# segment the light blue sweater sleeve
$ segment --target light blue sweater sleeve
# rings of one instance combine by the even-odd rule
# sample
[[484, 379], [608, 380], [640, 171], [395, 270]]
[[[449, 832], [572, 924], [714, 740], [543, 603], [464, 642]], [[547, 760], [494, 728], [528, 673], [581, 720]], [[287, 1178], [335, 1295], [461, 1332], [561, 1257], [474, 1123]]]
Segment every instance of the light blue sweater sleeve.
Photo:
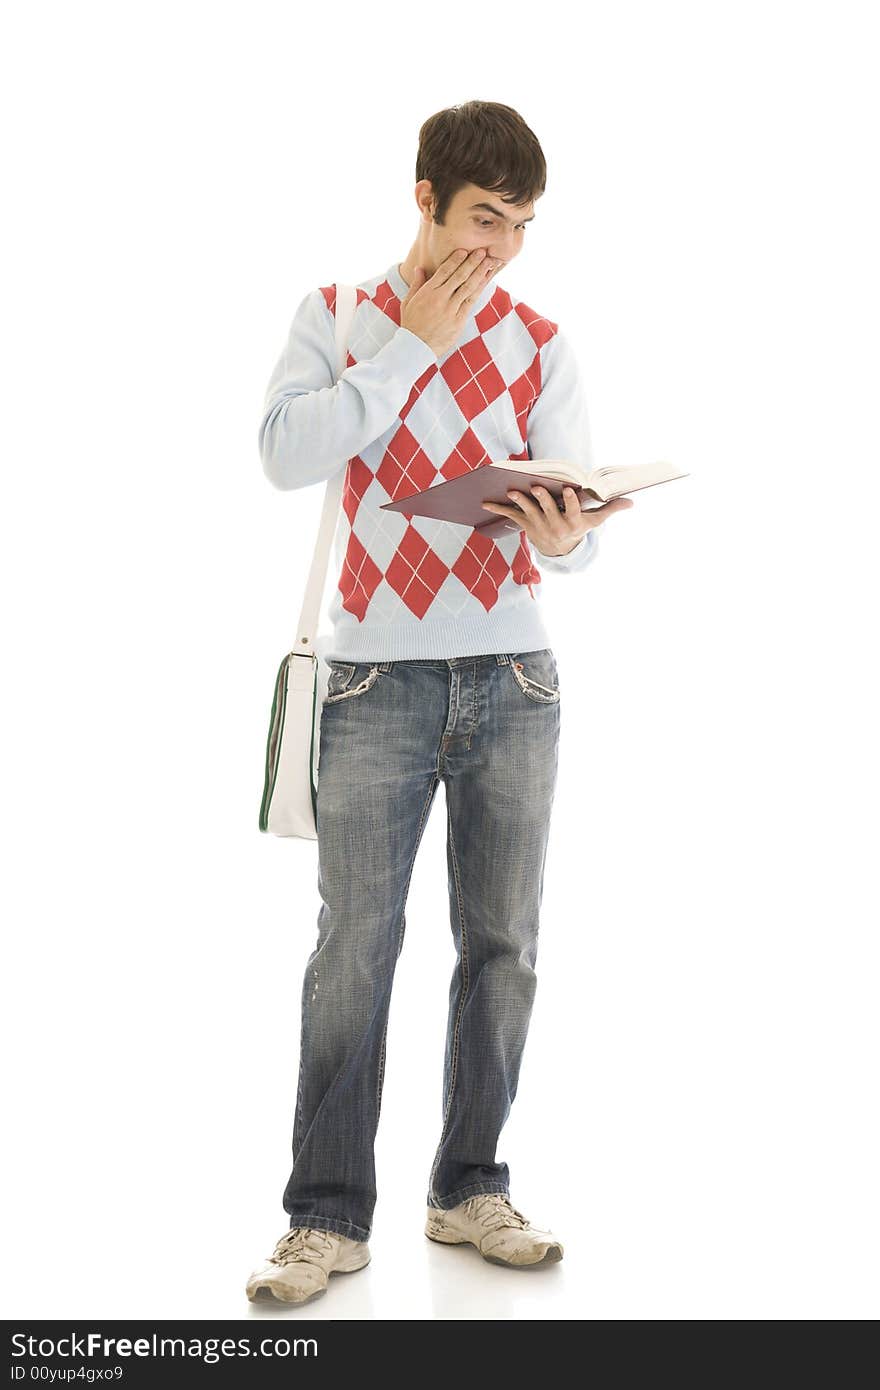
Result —
[[[585, 392], [573, 347], [565, 335], [558, 330], [543, 346], [541, 389], [527, 419], [527, 440], [531, 459], [562, 458], [570, 460], [589, 473], [594, 466], [589, 415]], [[567, 555], [545, 556], [532, 546], [533, 557], [540, 569], [555, 572], [575, 572], [581, 570], [595, 557], [598, 546], [598, 526], [587, 532]]]
[[287, 343], [274, 369], [267, 388], [257, 440], [264, 472], [275, 487], [287, 491], [327, 480], [391, 426], [420, 376], [439, 359], [427, 342], [400, 325], [374, 356], [347, 368], [336, 382], [335, 320], [320, 289], [314, 289], [300, 302], [290, 327]]

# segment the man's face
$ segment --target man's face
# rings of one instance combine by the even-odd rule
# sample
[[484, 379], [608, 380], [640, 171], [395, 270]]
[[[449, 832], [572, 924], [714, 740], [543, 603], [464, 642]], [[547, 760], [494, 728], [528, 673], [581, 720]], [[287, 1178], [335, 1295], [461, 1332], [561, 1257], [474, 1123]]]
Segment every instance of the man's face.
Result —
[[433, 263], [431, 274], [455, 249], [462, 248], [470, 251], [476, 248], [485, 248], [488, 254], [501, 262], [499, 271], [521, 251], [526, 233], [526, 227], [534, 215], [534, 200], [518, 206], [503, 202], [499, 195], [470, 184], [458, 191], [450, 203], [444, 226], [432, 223], [428, 231]]

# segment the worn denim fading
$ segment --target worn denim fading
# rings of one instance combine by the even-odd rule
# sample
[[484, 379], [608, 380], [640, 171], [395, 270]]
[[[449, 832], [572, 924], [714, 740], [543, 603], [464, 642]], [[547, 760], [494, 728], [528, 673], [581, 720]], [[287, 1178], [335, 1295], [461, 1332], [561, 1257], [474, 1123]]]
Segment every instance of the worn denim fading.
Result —
[[443, 779], [447, 806], [447, 863], [451, 924], [457, 955], [449, 992], [439, 1143], [427, 1186], [427, 1205], [449, 1209], [477, 1192], [509, 1192], [509, 1166], [496, 1158], [496, 1146], [514, 1100], [536, 987], [535, 971], [545, 860], [558, 762], [560, 699], [557, 665], [551, 648], [536, 651], [450, 658], [357, 663], [333, 661], [321, 717], [317, 810], [320, 908], [317, 943], [308, 960], [302, 987], [300, 1064], [293, 1136], [293, 1167], [282, 1198], [291, 1226], [308, 1225], [367, 1240], [377, 1195], [374, 1150], [381, 1102], [391, 990], [405, 931], [405, 907], [414, 861], [439, 782]]

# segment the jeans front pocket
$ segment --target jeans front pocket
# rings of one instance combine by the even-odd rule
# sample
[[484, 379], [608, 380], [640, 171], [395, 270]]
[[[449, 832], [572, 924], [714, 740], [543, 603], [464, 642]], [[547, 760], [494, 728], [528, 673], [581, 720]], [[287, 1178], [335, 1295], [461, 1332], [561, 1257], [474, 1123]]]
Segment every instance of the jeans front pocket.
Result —
[[349, 663], [333, 660], [329, 662], [329, 672], [326, 695], [321, 706], [331, 705], [361, 695], [372, 687], [379, 675], [379, 665], [366, 663]]
[[511, 654], [509, 666], [519, 689], [527, 698], [539, 703], [553, 704], [560, 701], [559, 677], [555, 657], [550, 647], [530, 652]]

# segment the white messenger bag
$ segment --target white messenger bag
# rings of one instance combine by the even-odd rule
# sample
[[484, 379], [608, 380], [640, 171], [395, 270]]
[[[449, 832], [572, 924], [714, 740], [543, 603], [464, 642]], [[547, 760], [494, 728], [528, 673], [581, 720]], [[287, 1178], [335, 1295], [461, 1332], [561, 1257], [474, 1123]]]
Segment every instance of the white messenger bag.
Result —
[[[319, 657], [313, 644], [321, 613], [329, 556], [339, 514], [346, 467], [342, 467], [327, 483], [319, 529], [298, 624], [294, 648], [284, 656], [276, 676], [265, 759], [264, 787], [259, 819], [259, 830], [276, 836], [317, 840], [317, 789], [322, 699], [319, 684]], [[337, 359], [337, 381], [345, 368], [348, 338], [358, 298], [354, 286], [336, 284], [335, 340]]]

